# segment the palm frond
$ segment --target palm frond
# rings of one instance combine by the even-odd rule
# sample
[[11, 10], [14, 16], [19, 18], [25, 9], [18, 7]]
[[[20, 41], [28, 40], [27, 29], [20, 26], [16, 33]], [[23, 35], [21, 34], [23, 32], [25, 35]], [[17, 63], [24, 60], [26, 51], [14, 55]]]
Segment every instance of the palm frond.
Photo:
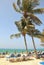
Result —
[[42, 43], [43, 41], [44, 43], [44, 34], [43, 34], [40, 32], [37, 33], [37, 31], [35, 35], [34, 33], [34, 37], [36, 37], [40, 39]]
[[30, 0], [22, 0], [22, 3], [23, 11], [29, 11], [27, 10], [31, 9], [31, 6], [30, 2], [31, 4]]
[[35, 29], [34, 31], [34, 35], [35, 34], [41, 35], [41, 32], [37, 29]]
[[20, 6], [21, 2], [20, 0], [17, 0], [17, 5]]
[[21, 19], [21, 21], [16, 21], [15, 23], [18, 29], [18, 30], [22, 31], [23, 29], [27, 28], [31, 29], [29, 28], [35, 28], [35, 26], [29, 21], [25, 19]]
[[32, 13], [39, 14], [44, 13], [44, 8], [39, 8], [41, 9], [36, 9], [32, 10]]
[[31, 17], [27, 18], [24, 17], [24, 19], [23, 23], [25, 26], [26, 27], [30, 29], [31, 28], [35, 28], [35, 25], [33, 24], [31, 19], [29, 18]]
[[39, 34], [39, 31], [36, 29], [32, 29], [31, 31], [33, 35], [35, 35]]
[[28, 14], [34, 23], [38, 25], [41, 25], [42, 23], [36, 16], [32, 14]]
[[35, 6], [39, 5], [39, 0], [31, 0], [32, 8], [37, 7]]
[[44, 43], [39, 44], [44, 47]]
[[44, 35], [44, 30], [43, 28], [42, 34]]
[[42, 36], [41, 38], [40, 38], [42, 43], [43, 41], [44, 43], [44, 29], [42, 33], [41, 32]]
[[27, 25], [27, 29], [28, 27], [31, 28], [35, 28], [35, 26], [33, 25]]
[[16, 21], [15, 24], [20, 32], [21, 30], [22, 32], [22, 28], [21, 21]]
[[29, 12], [40, 3], [39, 2], [38, 0], [22, 0], [22, 3], [23, 11], [28, 11]]
[[44, 42], [44, 37], [42, 37], [40, 38], [41, 42]]
[[19, 38], [21, 35], [21, 33], [17, 33], [19, 34], [13, 34], [9, 37], [12, 39], [16, 37], [17, 38]]
[[40, 39], [42, 38], [40, 37], [44, 37], [38, 29], [34, 29], [30, 30], [26, 33], [31, 36], [31, 32], [33, 36]]
[[21, 0], [17, 0], [17, 4], [20, 10], [22, 11], [22, 7]]
[[20, 9], [17, 8], [14, 2], [13, 5], [13, 6], [16, 12], [20, 12], [21, 13]]

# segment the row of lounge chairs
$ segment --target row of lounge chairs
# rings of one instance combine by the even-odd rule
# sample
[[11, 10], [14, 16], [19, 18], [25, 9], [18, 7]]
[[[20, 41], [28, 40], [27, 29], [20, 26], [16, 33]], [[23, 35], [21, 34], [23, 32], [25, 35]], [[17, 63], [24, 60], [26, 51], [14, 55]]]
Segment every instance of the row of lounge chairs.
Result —
[[[34, 53], [30, 53], [30, 52], [27, 54], [25, 53], [21, 54], [23, 53], [14, 54], [14, 53], [7, 55], [5, 53], [1, 53], [0, 56], [0, 58], [4, 58], [5, 56], [6, 60], [7, 60], [11, 62], [17, 62], [21, 61], [19, 62], [24, 61], [36, 59], [34, 57]], [[44, 60], [44, 51], [43, 53], [39, 53], [37, 54], [38, 58], [43, 58]]]
[[22, 62], [21, 61], [33, 60], [32, 56], [31, 56], [24, 54], [16, 54], [18, 55], [11, 54], [8, 58], [7, 56], [7, 60], [9, 60], [11, 62], [17, 62], [15, 61], [20, 62], [18, 61]]
[[[18, 61], [22, 62], [21, 61], [33, 60], [36, 58], [32, 57], [34, 56], [29, 54], [27, 55], [23, 54], [22, 57], [19, 53], [15, 58], [11, 57], [9, 59], [10, 62], [20, 62]], [[39, 55], [41, 54], [38, 54], [38, 58], [43, 58], [44, 60], [44, 52], [43, 54]]]

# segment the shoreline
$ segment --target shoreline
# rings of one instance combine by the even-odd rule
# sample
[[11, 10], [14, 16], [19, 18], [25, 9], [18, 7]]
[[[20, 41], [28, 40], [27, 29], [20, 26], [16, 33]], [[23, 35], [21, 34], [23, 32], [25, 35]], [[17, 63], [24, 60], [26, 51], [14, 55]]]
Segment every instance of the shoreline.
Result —
[[[4, 49], [0, 49], [0, 53], [3, 52], [7, 52], [12, 53], [10, 52], [15, 53], [13, 52], [19, 53], [26, 52], [26, 50], [24, 49], [6, 49], [2, 48]], [[33, 49], [28, 49], [28, 52], [33, 52], [35, 50]], [[37, 49], [37, 51], [44, 51], [44, 49]]]

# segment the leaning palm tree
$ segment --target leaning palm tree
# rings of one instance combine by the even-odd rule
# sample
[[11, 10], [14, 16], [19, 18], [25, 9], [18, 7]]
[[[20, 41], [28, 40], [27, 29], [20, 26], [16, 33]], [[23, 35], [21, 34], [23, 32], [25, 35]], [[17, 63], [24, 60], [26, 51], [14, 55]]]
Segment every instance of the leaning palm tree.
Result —
[[9, 37], [12, 39], [15, 37], [18, 38], [22, 36], [20, 35], [23, 35], [25, 44], [26, 51], [28, 54], [28, 51], [26, 39], [26, 35], [24, 34], [26, 34], [23, 30], [21, 33], [13, 34]]
[[[36, 49], [34, 42], [32, 31], [30, 27], [27, 23], [28, 22], [27, 19], [28, 19], [30, 23], [36, 25], [34, 24], [41, 25], [43, 23], [38, 19], [39, 18], [34, 15], [35, 14], [39, 14], [44, 13], [44, 8], [38, 8], [40, 9], [34, 8], [39, 5], [39, 4], [38, 0], [17, 0], [17, 6], [14, 2], [13, 5], [13, 6], [16, 11], [17, 12], [18, 12], [23, 15], [23, 17], [25, 21], [24, 20], [22, 24], [23, 26], [24, 27], [21, 26], [22, 29], [19, 29], [21, 27], [19, 26], [18, 25], [18, 29], [22, 32], [24, 36], [25, 39], [25, 35], [24, 30], [26, 27], [29, 29], [28, 33], [30, 30], [30, 35], [31, 35], [34, 47], [35, 51]], [[34, 36], [37, 37], [36, 33]], [[27, 28], [26, 31], [27, 33]], [[30, 20], [31, 18], [31, 22]], [[33, 27], [32, 26], [32, 28], [33, 28]], [[23, 32], [22, 31], [23, 29]], [[34, 33], [35, 33], [35, 32], [34, 31]]]
[[[31, 30], [31, 32], [29, 33], [29, 32], [27, 34], [30, 35], [32, 37], [33, 45], [34, 46], [34, 51], [35, 51], [36, 57], [38, 58], [37, 51], [36, 51], [36, 46], [35, 47], [34, 37], [37, 38], [41, 40], [41, 42], [44, 42], [44, 34], [37, 29]], [[44, 46], [44, 43], [41, 44], [41, 46]], [[30, 33], [31, 33], [31, 34]]]
[[[25, 22], [23, 22], [24, 20], [19, 21], [21, 22], [15, 22], [15, 24], [16, 24], [19, 31], [22, 31], [24, 29], [25, 30], [25, 34], [27, 34], [31, 36], [32, 38], [34, 49], [34, 50], [37, 56], [36, 47], [34, 42], [34, 38], [32, 37], [36, 37], [40, 39], [42, 38], [40, 37], [44, 37], [44, 35], [38, 30], [34, 28], [36, 27], [32, 24], [33, 23], [28, 21], [27, 24], [28, 24], [27, 26]], [[22, 30], [22, 28], [23, 28], [23, 29]]]
[[[26, 22], [22, 22], [26, 20], [22, 19], [20, 20], [22, 21], [16, 22], [15, 23], [17, 27], [20, 32], [20, 33], [16, 34], [12, 34], [10, 37], [10, 38], [19, 37], [21, 36], [21, 34], [23, 35], [25, 44], [26, 50], [28, 52], [27, 44], [26, 39], [26, 35], [28, 30], [27, 26], [28, 28], [28, 24], [26, 27]], [[34, 25], [30, 22], [28, 22], [29, 24], [29, 29], [34, 29]]]
[[[23, 15], [23, 16], [25, 20], [24, 22], [23, 20], [24, 27], [23, 25], [23, 29], [26, 25], [29, 27], [29, 25], [27, 25], [27, 19], [28, 17], [29, 21], [31, 18], [31, 22], [35, 25], [35, 24], [40, 25], [43, 23], [39, 20], [40, 19], [33, 14], [39, 14], [44, 13], [44, 8], [38, 8], [38, 9], [34, 7], [37, 7], [39, 5], [39, 1], [37, 0], [17, 0], [17, 4], [13, 3], [13, 8], [14, 6], [15, 11]], [[34, 44], [34, 41], [33, 36], [31, 31], [31, 34], [33, 42]], [[26, 23], [25, 25], [24, 23], [25, 21]], [[35, 47], [35, 46], [34, 45], [34, 47]]]
[[15, 22], [15, 25], [16, 23], [18, 30], [22, 33], [15, 34], [13, 34], [9, 37], [13, 38], [16, 37], [20, 37], [21, 34], [23, 35], [24, 39], [27, 52], [28, 52], [26, 40], [25, 35], [26, 37], [26, 34], [30, 35], [32, 38], [34, 49], [34, 50], [36, 54], [37, 57], [36, 46], [35, 48], [34, 38], [32, 37], [42, 38], [39, 36], [42, 36], [41, 32], [35, 29], [34, 25], [30, 22], [27, 23], [30, 25], [26, 25], [26, 23], [22, 21], [25, 21], [23, 20], [19, 21], [21, 22]]

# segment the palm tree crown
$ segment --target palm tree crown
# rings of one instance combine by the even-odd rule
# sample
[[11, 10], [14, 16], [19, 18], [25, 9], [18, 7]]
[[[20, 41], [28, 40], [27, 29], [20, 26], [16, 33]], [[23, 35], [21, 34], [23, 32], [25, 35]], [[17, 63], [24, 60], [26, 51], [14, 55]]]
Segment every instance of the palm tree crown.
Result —
[[[13, 3], [13, 6], [16, 11], [17, 12], [21, 13], [25, 18], [30, 17], [30, 18], [35, 24], [39, 25], [43, 23], [38, 19], [38, 17], [36, 17], [34, 14], [41, 14], [41, 13], [44, 13], [44, 8], [39, 8], [39, 9], [36, 8], [35, 10], [35, 7], [39, 5], [39, 1], [38, 0], [17, 0], [17, 6], [16, 5], [15, 3]], [[17, 7], [18, 6], [18, 7]]]
[[[13, 3], [13, 6], [16, 11], [16, 12], [18, 12], [23, 15], [22, 19], [20, 21], [17, 21], [15, 23], [17, 27], [20, 32], [20, 33], [17, 34], [13, 34], [9, 37], [14, 38], [14, 37], [20, 37], [21, 34], [24, 36], [25, 44], [26, 45], [26, 50], [27, 50], [26, 38], [25, 38], [25, 34], [27, 34], [30, 35], [32, 37], [33, 45], [34, 45], [34, 48], [36, 52], [36, 47], [35, 46], [33, 37], [36, 37], [42, 40], [43, 40], [42, 38], [44, 38], [44, 34], [40, 32], [38, 29], [35, 29], [35, 25], [41, 25], [43, 23], [40, 21], [39, 18], [35, 16], [35, 14], [41, 14], [41, 13], [44, 13], [44, 8], [38, 8], [39, 9], [35, 8], [37, 6], [39, 5], [39, 1], [38, 0], [17, 0], [17, 4]], [[35, 53], [37, 53], [35, 52]]]

